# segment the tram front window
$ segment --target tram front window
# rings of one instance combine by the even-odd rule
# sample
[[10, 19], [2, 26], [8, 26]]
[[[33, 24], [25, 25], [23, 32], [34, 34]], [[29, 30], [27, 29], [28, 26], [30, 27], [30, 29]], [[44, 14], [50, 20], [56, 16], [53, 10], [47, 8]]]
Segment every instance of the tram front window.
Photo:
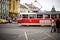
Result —
[[27, 14], [23, 14], [23, 18], [28, 18], [28, 15]]

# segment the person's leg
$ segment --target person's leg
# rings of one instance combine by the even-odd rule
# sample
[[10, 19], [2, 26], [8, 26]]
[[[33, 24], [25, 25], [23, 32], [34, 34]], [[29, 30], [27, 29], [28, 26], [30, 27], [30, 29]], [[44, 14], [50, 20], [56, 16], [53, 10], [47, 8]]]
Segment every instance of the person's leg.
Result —
[[57, 33], [57, 29], [55, 25], [55, 27]]
[[53, 27], [51, 27], [51, 33], [53, 31]]
[[54, 32], [56, 32], [56, 27], [54, 25]]
[[58, 25], [56, 25], [56, 32], [58, 32]]

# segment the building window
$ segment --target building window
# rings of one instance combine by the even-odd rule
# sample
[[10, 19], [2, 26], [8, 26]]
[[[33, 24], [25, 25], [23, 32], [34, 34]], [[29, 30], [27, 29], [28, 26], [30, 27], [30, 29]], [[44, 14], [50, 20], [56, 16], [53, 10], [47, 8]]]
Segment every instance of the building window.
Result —
[[13, 1], [13, 10], [15, 10], [15, 1]]
[[8, 1], [11, 2], [11, 0]]
[[16, 1], [17, 1], [18, 0], [16, 0]]
[[11, 3], [9, 3], [9, 9], [11, 9]]

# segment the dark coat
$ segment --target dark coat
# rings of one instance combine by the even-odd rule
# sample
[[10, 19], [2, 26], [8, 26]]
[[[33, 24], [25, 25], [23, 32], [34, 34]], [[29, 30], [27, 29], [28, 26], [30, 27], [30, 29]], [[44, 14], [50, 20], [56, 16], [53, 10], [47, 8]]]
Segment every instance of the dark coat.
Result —
[[58, 19], [56, 22], [56, 28], [60, 28], [60, 21]]

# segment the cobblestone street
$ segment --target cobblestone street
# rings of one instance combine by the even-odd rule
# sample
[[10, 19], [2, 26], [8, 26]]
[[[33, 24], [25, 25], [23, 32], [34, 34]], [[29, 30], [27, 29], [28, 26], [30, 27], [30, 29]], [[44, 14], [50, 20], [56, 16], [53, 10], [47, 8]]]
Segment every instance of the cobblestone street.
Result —
[[50, 33], [51, 27], [37, 27], [39, 26], [35, 27], [31, 26], [30, 28], [30, 26], [28, 27], [25, 26], [21, 27], [20, 25], [16, 24], [0, 24], [0, 40], [60, 40], [60, 33], [53, 33], [55, 32], [51, 33], [51, 31]]

